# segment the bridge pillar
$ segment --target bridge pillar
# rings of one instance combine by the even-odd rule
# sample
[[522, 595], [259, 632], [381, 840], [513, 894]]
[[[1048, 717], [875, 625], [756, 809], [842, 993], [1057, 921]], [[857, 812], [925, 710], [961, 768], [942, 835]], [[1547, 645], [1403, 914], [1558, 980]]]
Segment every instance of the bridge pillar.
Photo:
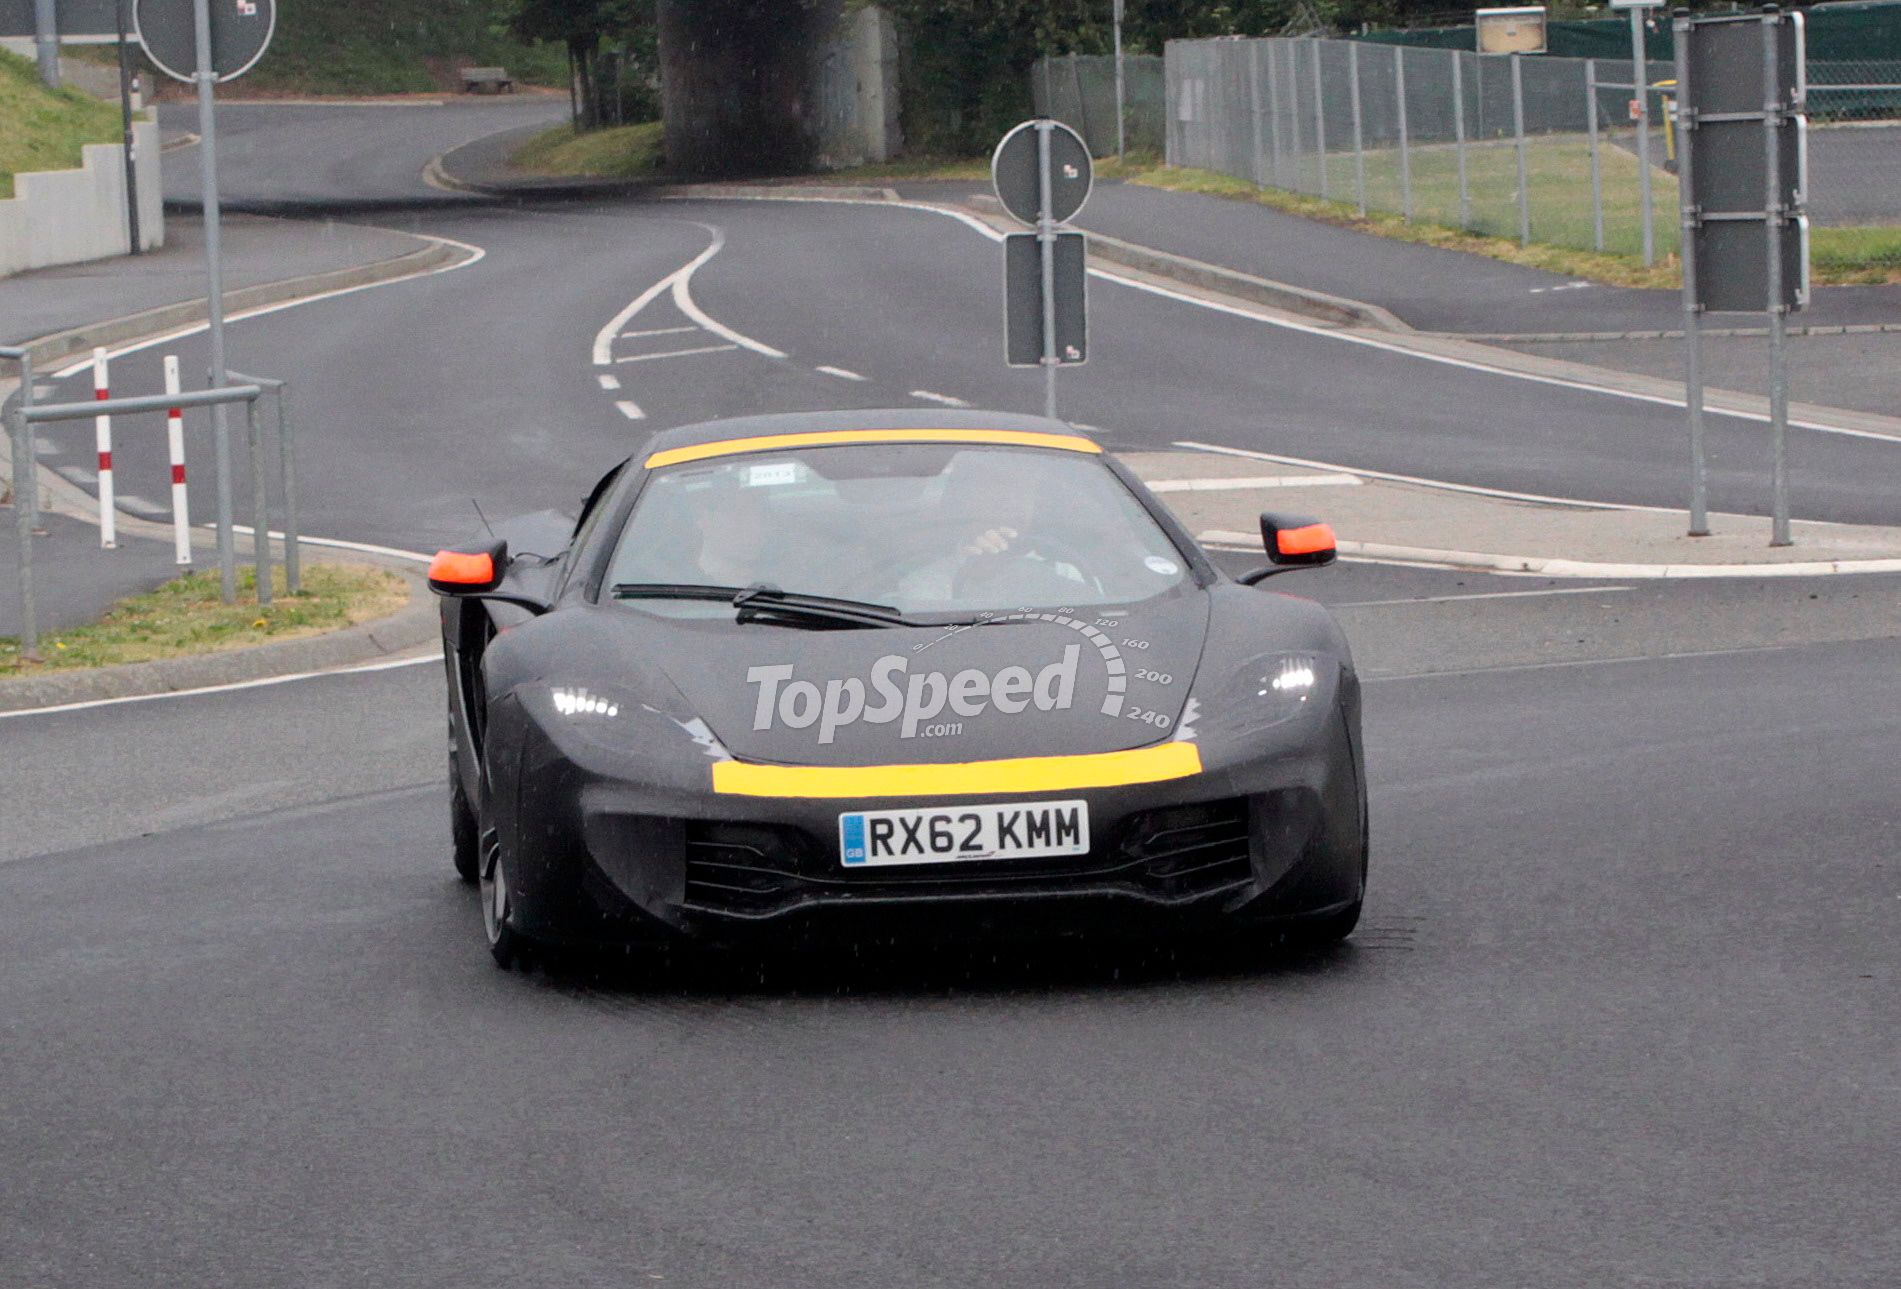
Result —
[[670, 170], [711, 176], [800, 172], [814, 161], [819, 122], [814, 72], [820, 52], [838, 27], [842, 0], [657, 0], [666, 153]]

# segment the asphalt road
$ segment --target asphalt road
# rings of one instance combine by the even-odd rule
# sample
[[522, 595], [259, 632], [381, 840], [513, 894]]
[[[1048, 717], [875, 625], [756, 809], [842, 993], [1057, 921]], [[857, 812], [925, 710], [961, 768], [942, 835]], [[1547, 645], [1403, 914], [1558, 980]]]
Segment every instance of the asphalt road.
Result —
[[[0, 1280], [30, 1285], [673, 1284], [730, 1286], [1524, 1285], [1889, 1286], [1901, 1253], [1890, 1200], [1901, 1180], [1901, 902], [1894, 767], [1901, 744], [1901, 578], [1615, 586], [1347, 564], [1280, 584], [1335, 603], [1365, 669], [1375, 857], [1366, 924], [1345, 949], [1318, 960], [1274, 963], [1187, 945], [842, 946], [835, 953], [680, 961], [653, 972], [600, 963], [522, 978], [489, 966], [473, 900], [448, 869], [439, 662], [0, 720], [3, 1019]], [[727, 204], [462, 209], [427, 198], [390, 216], [484, 248], [478, 264], [234, 324], [231, 358], [299, 382], [312, 530], [415, 547], [472, 527], [471, 495], [493, 513], [571, 501], [655, 426], [738, 410], [926, 403], [925, 394], [1033, 408], [1035, 376], [1001, 371], [994, 352], [994, 247], [940, 216], [849, 207]], [[1617, 501], [1668, 492], [1675, 420], [1668, 411], [1354, 348], [1095, 282], [1096, 362], [1064, 384], [1073, 414], [1129, 447], [1193, 438]], [[1893, 446], [1800, 435], [1804, 514], [1892, 517]], [[376, 196], [409, 127], [388, 117], [371, 161], [309, 153], [302, 168]], [[663, 294], [591, 352], [603, 324], [710, 244], [709, 223], [727, 239], [680, 301]], [[1748, 432], [1718, 428], [1723, 498], [1747, 500]], [[115, 387], [156, 362], [152, 352], [115, 363]]]

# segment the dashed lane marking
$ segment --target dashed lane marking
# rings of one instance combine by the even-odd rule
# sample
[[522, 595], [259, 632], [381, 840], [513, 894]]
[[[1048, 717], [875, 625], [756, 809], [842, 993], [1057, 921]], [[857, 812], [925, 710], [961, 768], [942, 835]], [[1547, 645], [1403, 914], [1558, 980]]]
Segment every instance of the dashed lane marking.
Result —
[[602, 390], [615, 391], [621, 389], [621, 383], [618, 377], [605, 373], [599, 373], [598, 378]]
[[817, 372], [848, 380], [861, 382], [869, 380], [866, 376], [849, 370], [833, 366], [823, 365], [814, 368]]
[[624, 416], [631, 420], [643, 419], [645, 415], [641, 408], [633, 401], [629, 399], [618, 400], [616, 406]]
[[638, 338], [692, 332], [699, 330], [698, 326], [680, 326], [621, 332], [619, 338], [624, 339]]
[[922, 389], [910, 391], [910, 396], [956, 408], [966, 408], [972, 405], [968, 401]]

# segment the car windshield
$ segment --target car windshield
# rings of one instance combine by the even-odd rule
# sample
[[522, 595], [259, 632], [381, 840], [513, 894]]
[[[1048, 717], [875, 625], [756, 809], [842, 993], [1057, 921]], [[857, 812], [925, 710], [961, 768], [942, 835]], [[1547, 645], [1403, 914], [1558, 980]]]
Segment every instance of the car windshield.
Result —
[[[1143, 600], [1178, 587], [1186, 576], [1182, 554], [1128, 488], [1095, 455], [1056, 450], [936, 444], [866, 444], [751, 454], [663, 467], [648, 481], [618, 541], [606, 579], [610, 587], [660, 584], [741, 587], [764, 583], [788, 592], [872, 602], [910, 615], [1002, 613], [1026, 607], [1105, 605]], [[699, 617], [730, 610], [702, 599], [645, 596], [636, 602], [640, 610]]]

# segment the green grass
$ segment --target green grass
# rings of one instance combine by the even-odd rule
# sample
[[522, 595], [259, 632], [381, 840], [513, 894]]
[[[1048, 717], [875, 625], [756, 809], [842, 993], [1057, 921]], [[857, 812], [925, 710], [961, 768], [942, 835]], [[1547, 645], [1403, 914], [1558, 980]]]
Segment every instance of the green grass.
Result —
[[42, 84], [32, 61], [0, 50], [0, 199], [14, 197], [13, 181], [15, 173], [78, 168], [83, 163], [82, 148], [89, 143], [118, 143], [121, 138], [121, 119], [118, 107], [92, 98], [75, 89], [49, 90]]
[[39, 674], [46, 671], [103, 666], [222, 651], [333, 630], [392, 613], [408, 600], [407, 583], [392, 573], [358, 564], [314, 563], [303, 568], [301, 594], [289, 597], [283, 589], [283, 569], [274, 569], [275, 603], [261, 610], [255, 602], [253, 570], [240, 569], [238, 603], [226, 606], [221, 601], [216, 571], [193, 572], [146, 593], [119, 601], [99, 622], [68, 631], [41, 635], [39, 664], [23, 662], [16, 638], [0, 638], [0, 677]]
[[664, 160], [662, 126], [657, 121], [577, 133], [570, 124], [561, 124], [532, 137], [510, 157], [510, 165], [517, 170], [538, 175], [569, 177], [640, 178], [658, 174]]

